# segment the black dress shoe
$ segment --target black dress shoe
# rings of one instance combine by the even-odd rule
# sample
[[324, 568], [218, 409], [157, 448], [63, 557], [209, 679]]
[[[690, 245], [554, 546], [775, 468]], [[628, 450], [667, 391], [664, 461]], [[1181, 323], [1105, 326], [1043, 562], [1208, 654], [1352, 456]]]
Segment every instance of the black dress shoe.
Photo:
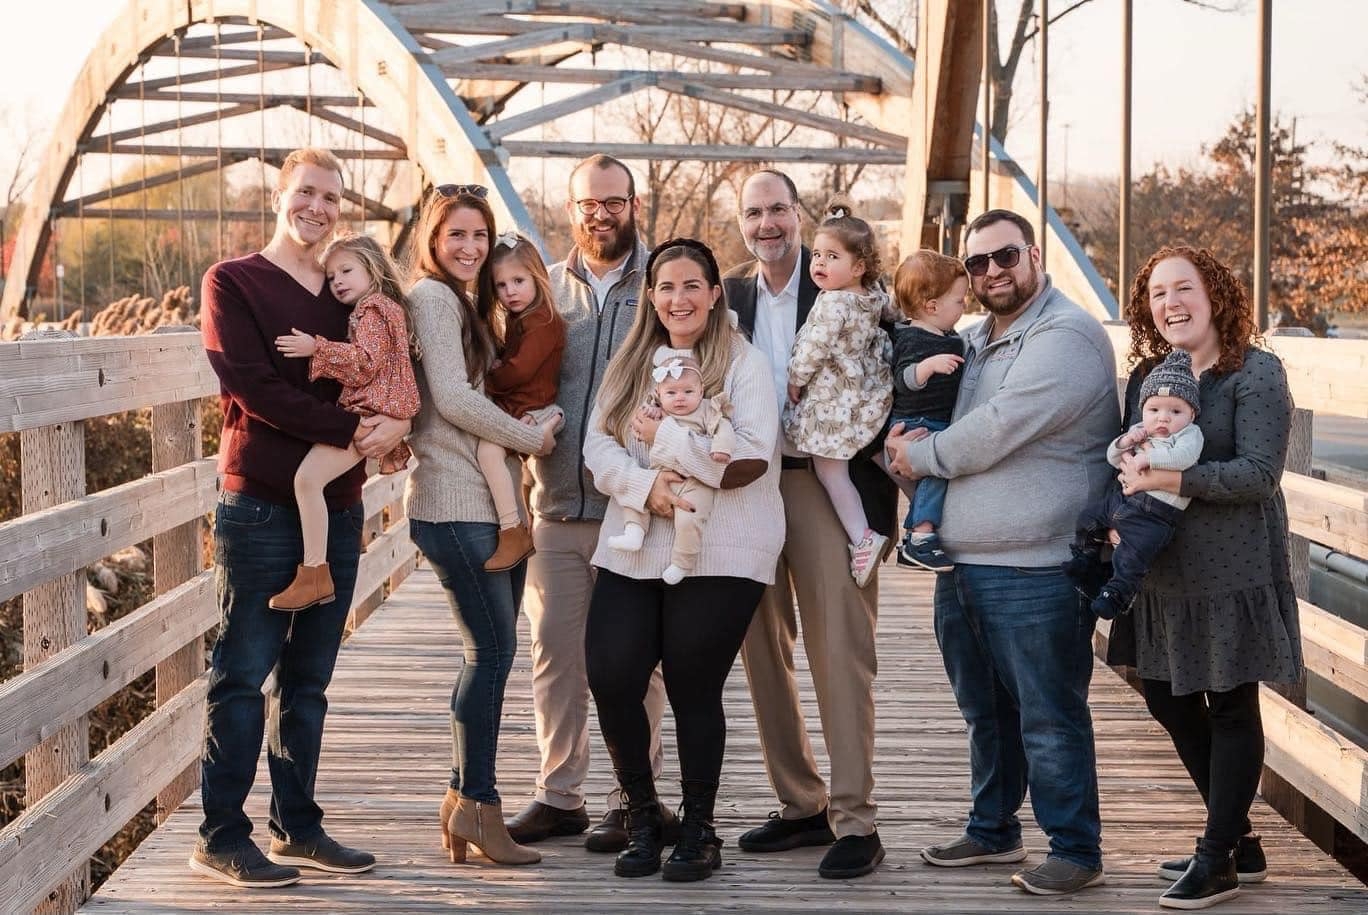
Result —
[[859, 877], [871, 873], [884, 859], [885, 851], [876, 831], [866, 836], [845, 836], [836, 841], [824, 856], [817, 871], [821, 877], [831, 879], [843, 879]]
[[766, 823], [741, 835], [737, 844], [742, 850], [750, 852], [777, 852], [805, 846], [818, 846], [829, 845], [836, 841], [828, 823], [827, 810], [823, 809], [819, 813], [801, 819], [784, 819], [776, 812], [771, 812]]
[[[625, 811], [619, 807], [608, 811], [600, 822], [588, 834], [585, 839], [585, 847], [588, 851], [608, 853], [616, 853], [626, 849], [628, 842]], [[680, 821], [673, 811], [661, 804], [661, 841], [664, 846], [674, 846], [678, 840], [680, 827]]]
[[533, 800], [506, 824], [509, 834], [517, 844], [532, 844], [553, 836], [567, 836], [579, 834], [589, 827], [589, 819], [584, 805], [574, 810], [564, 810]]

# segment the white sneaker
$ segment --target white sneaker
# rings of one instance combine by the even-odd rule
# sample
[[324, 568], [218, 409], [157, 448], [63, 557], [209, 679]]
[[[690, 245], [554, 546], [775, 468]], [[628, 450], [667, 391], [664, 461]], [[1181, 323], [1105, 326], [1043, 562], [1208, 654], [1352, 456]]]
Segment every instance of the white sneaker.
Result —
[[851, 574], [858, 587], [863, 588], [867, 585], [884, 554], [884, 549], [888, 542], [888, 537], [868, 529], [860, 543], [850, 547], [851, 557]]
[[607, 544], [610, 548], [624, 552], [635, 552], [641, 549], [644, 541], [645, 530], [639, 525], [632, 523], [625, 524], [623, 533], [607, 538]]
[[670, 585], [675, 585], [682, 581], [687, 575], [687, 571], [671, 563], [664, 571], [661, 576], [663, 581]]

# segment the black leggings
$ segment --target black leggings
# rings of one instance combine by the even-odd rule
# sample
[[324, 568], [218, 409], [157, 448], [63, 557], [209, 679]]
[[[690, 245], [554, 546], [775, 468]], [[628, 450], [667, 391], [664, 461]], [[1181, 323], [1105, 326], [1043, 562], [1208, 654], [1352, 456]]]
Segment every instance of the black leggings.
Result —
[[729, 577], [690, 577], [671, 587], [658, 580], [634, 580], [600, 568], [594, 586], [586, 628], [586, 654], [588, 678], [605, 742], [618, 773], [650, 773], [650, 726], [643, 702], [654, 667], [661, 663], [667, 694], [675, 719], [681, 778], [717, 784], [727, 735], [721, 694], [765, 586], [753, 580]]
[[1144, 693], [1150, 713], [1167, 730], [1184, 765], [1207, 807], [1206, 839], [1233, 848], [1238, 838], [1252, 831], [1248, 813], [1256, 793], [1262, 769], [1265, 745], [1260, 712], [1258, 683], [1245, 683], [1226, 692], [1207, 691], [1174, 697], [1169, 682], [1144, 679]]

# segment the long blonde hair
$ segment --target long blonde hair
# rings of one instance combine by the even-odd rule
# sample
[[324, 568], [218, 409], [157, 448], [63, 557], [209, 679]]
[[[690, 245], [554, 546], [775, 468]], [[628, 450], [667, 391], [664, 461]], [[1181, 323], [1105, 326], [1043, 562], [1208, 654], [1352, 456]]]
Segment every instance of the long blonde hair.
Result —
[[325, 266], [330, 257], [339, 252], [348, 252], [359, 260], [369, 279], [372, 292], [377, 292], [397, 303], [403, 312], [411, 356], [416, 360], [421, 358], [421, 348], [414, 333], [410, 305], [401, 285], [398, 269], [389, 255], [380, 244], [368, 236], [357, 234], [348, 234], [333, 239], [323, 251], [319, 261]]
[[728, 315], [725, 299], [721, 294], [722, 283], [720, 270], [712, 251], [702, 242], [687, 238], [675, 238], [662, 243], [653, 249], [647, 262], [644, 281], [636, 318], [625, 339], [609, 364], [597, 397], [602, 431], [612, 436], [625, 447], [629, 441], [631, 421], [638, 408], [644, 404], [654, 388], [651, 372], [655, 350], [661, 345], [669, 345], [669, 335], [649, 299], [660, 266], [678, 259], [689, 259], [700, 267], [710, 288], [720, 292], [709, 312], [707, 322], [699, 338], [690, 349], [702, 369], [704, 394], [713, 395], [721, 391], [736, 348], [744, 340]]

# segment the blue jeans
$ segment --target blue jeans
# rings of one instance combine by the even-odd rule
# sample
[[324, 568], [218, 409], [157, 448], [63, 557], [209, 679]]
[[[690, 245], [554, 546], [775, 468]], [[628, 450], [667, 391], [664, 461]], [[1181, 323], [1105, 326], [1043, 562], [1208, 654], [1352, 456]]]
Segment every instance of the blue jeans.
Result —
[[[216, 586], [222, 618], [212, 657], [208, 689], [205, 744], [202, 756], [203, 843], [212, 852], [246, 843], [253, 827], [242, 808], [255, 779], [263, 734], [267, 739], [268, 765], [272, 787], [268, 830], [278, 839], [307, 842], [321, 833], [323, 812], [313, 797], [327, 703], [325, 691], [331, 678], [353, 594], [360, 552], [363, 515], [361, 504], [330, 513], [327, 555], [336, 592], [334, 601], [292, 614], [268, 609], [268, 599], [291, 583], [303, 554], [300, 520], [294, 507], [271, 503], [235, 492], [221, 493], [215, 517]], [[262, 687], [273, 668], [276, 672], [268, 719]]]
[[[925, 477], [919, 479], [904, 522], [904, 529], [910, 531], [920, 523], [929, 522], [938, 530], [940, 526], [948, 483], [944, 478]], [[949, 423], [920, 416], [902, 417], [890, 417], [888, 429], [901, 422], [904, 426], [904, 431], [916, 428], [925, 428], [932, 432], [944, 431]]]
[[525, 561], [511, 571], [486, 572], [482, 565], [493, 555], [498, 541], [498, 525], [491, 523], [467, 522], [427, 522], [410, 520], [410, 536], [433, 569], [446, 593], [463, 642], [464, 664], [453, 689], [451, 700], [452, 764], [450, 787], [469, 798], [484, 803], [498, 803], [495, 766], [505, 687], [516, 652], [516, 625], [526, 572]]
[[1094, 736], [1087, 695], [1092, 671], [1091, 636], [1096, 620], [1059, 567], [1029, 569], [958, 564], [952, 572], [936, 576], [935, 631], [955, 697], [969, 730], [972, 804], [966, 834], [988, 849], [1007, 850], [1020, 844], [1019, 810], [1028, 786], [1036, 821], [1050, 839], [1050, 854], [1087, 868], [1100, 868], [1100, 826]]

